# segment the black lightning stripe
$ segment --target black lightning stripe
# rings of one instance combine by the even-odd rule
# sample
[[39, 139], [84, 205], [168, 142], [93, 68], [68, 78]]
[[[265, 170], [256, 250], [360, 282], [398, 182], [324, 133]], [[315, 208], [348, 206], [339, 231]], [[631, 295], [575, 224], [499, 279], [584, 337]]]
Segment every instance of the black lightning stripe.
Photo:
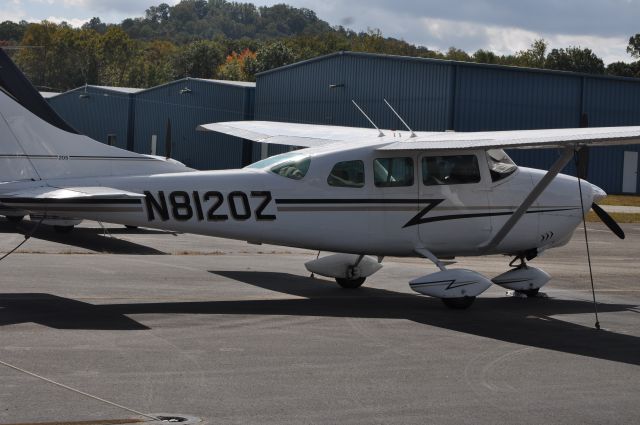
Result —
[[[445, 221], [458, 219], [473, 218], [499, 216], [504, 216], [511, 215], [515, 212], [496, 212], [486, 213], [464, 214], [458, 214], [438, 216], [426, 218], [424, 217], [433, 207], [432, 205], [428, 205], [402, 227], [404, 228], [416, 225], [440, 221]], [[578, 206], [574, 208], [532, 210], [526, 211], [526, 214], [566, 211], [580, 209]]]

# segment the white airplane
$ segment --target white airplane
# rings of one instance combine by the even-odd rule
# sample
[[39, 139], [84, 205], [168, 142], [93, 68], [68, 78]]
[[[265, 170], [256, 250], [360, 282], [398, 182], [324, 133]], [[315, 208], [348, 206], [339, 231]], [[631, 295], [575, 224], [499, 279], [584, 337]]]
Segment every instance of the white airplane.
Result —
[[[199, 130], [215, 131], [259, 142], [305, 148], [271, 157], [239, 170], [195, 171], [179, 163], [122, 150], [64, 130], [38, 117], [5, 91], [0, 91], [0, 206], [6, 216], [17, 217], [30, 214], [53, 222], [86, 219], [132, 226], [140, 226], [337, 253], [305, 263], [308, 270], [335, 279], [343, 288], [356, 288], [380, 268], [384, 256], [421, 256], [433, 262], [440, 271], [416, 278], [409, 283], [416, 292], [442, 299], [448, 307], [465, 308], [492, 283], [533, 296], [551, 277], [546, 273], [525, 263], [544, 251], [566, 244], [592, 205], [608, 226], [623, 238], [623, 232], [595, 203], [607, 195], [595, 185], [558, 173], [582, 146], [593, 145], [640, 144], [640, 127], [591, 128], [467, 133], [443, 133], [383, 132], [371, 129], [254, 121], [205, 124]], [[514, 257], [511, 269], [492, 280], [472, 270], [447, 268], [443, 260], [461, 256], [476, 256], [502, 253]], [[563, 153], [548, 171], [517, 167], [502, 148], [537, 148], [560, 147]]]

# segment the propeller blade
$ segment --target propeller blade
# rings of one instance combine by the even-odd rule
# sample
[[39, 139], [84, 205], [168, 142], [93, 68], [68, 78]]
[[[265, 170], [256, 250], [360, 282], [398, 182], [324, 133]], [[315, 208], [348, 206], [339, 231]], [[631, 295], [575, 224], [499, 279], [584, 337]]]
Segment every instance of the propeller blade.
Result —
[[596, 214], [607, 227], [617, 236], [621, 239], [625, 239], [625, 235], [623, 231], [614, 219], [603, 209], [599, 206], [597, 204], [593, 203], [591, 207]]
[[166, 129], [165, 148], [166, 159], [172, 158], [171, 157], [172, 144], [171, 137], [171, 123], [169, 118], [167, 121]]

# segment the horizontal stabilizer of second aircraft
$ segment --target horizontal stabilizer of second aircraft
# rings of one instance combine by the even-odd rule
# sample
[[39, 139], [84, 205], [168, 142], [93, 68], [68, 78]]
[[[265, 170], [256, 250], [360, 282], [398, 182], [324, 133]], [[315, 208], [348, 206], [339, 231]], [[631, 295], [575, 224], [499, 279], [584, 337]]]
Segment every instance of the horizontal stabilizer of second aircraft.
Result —
[[77, 213], [84, 212], [121, 212], [133, 209], [142, 211], [142, 201], [145, 195], [106, 187], [63, 187], [41, 186], [7, 193], [0, 194], [0, 205], [15, 208], [26, 211], [37, 212]]

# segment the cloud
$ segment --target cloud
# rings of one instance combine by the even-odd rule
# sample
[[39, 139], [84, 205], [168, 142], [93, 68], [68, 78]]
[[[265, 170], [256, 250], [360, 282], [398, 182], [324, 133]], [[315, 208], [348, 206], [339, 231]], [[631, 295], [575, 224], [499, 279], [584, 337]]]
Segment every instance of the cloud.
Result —
[[48, 16], [50, 17], [44, 18], [48, 21], [57, 24], [61, 24], [59, 23], [65, 22], [71, 26], [74, 27], [80, 27], [84, 24], [89, 21], [89, 19], [65, 18], [58, 17], [52, 16]]
[[[347, 26], [357, 31], [364, 31], [368, 28], [379, 28], [385, 36], [398, 38], [444, 52], [452, 45], [472, 53], [479, 49], [491, 50], [499, 54], [512, 54], [528, 48], [535, 39], [543, 38], [549, 42], [551, 48], [565, 48], [571, 46], [589, 47], [607, 63], [620, 60], [629, 61], [630, 59], [625, 50], [629, 37], [640, 30], [637, 24], [640, 20], [640, 0], [539, 0], [535, 1], [489, 0], [452, 0], [445, 2], [434, 0], [351, 0], [347, 7], [342, 0], [324, 0], [318, 4], [313, 0], [288, 0], [289, 4], [299, 7], [307, 7], [315, 11], [319, 17], [333, 24], [349, 22]], [[278, 0], [257, 0], [258, 4], [267, 5], [276, 4]]]

